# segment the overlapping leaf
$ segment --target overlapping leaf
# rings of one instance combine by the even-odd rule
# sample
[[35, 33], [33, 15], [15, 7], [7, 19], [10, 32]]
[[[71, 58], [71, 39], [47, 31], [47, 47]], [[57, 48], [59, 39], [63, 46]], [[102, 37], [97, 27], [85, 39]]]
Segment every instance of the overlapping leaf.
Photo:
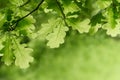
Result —
[[108, 8], [107, 16], [105, 17], [107, 17], [108, 25], [109, 26], [112, 28], [115, 28], [116, 23], [113, 10], [112, 8]]
[[106, 29], [108, 31], [106, 32], [108, 35], [112, 35], [110, 36], [115, 37], [120, 34], [120, 20], [116, 20], [117, 24], [116, 22], [115, 28], [111, 28], [113, 27], [109, 26], [109, 23], [106, 23], [104, 26], [103, 24], [103, 29]]
[[63, 4], [64, 10], [64, 12], [65, 14], [72, 13], [76, 12], [80, 10], [79, 8], [74, 2], [70, 1], [69, 4]]
[[[52, 18], [51, 20], [51, 16], [48, 18], [50, 18], [47, 23], [42, 23], [41, 26], [42, 28], [35, 33], [35, 28], [34, 24], [36, 21], [31, 14], [28, 16], [19, 21], [20, 17], [21, 18], [31, 12], [33, 10], [28, 11], [25, 9], [32, 9], [27, 7], [31, 7], [30, 4], [25, 8], [21, 8], [18, 6], [20, 6], [27, 0], [9, 0], [10, 4], [11, 7], [9, 9], [5, 9], [5, 11], [0, 12], [0, 50], [1, 54], [0, 56], [3, 56], [2, 59], [6, 65], [9, 65], [13, 63], [15, 59], [15, 65], [20, 67], [21, 68], [27, 68], [29, 65], [33, 60], [33, 59], [29, 54], [33, 51], [32, 49], [27, 47], [27, 42], [21, 40], [25, 40], [27, 38], [26, 37], [34, 39], [34, 38], [39, 36], [40, 39], [45, 39], [48, 41], [47, 44], [50, 48], [57, 48], [62, 44], [64, 43], [64, 39], [68, 30], [68, 26], [72, 27], [73, 30], [77, 30], [80, 33], [88, 33], [88, 32], [92, 33], [96, 33], [101, 26], [102, 25], [103, 25], [102, 28], [106, 30], [108, 35], [110, 35], [113, 37], [115, 37], [120, 34], [120, 22], [118, 13], [120, 11], [118, 3], [120, 2], [120, 0], [115, 0], [115, 3], [114, 2], [114, 0], [46, 0], [44, 1], [44, 5], [42, 5], [41, 11], [39, 14], [40, 15], [44, 13], [45, 15], [52, 15]], [[13, 26], [13, 22], [14, 24], [16, 20], [19, 20], [15, 23], [19, 23], [15, 26]], [[61, 17], [60, 19], [61, 16], [64, 17], [64, 21]], [[4, 34], [9, 33], [7, 36]], [[113, 2], [115, 4], [115, 6], [113, 6]], [[5, 25], [3, 25], [7, 23], [9, 24]], [[116, 9], [116, 13], [115, 11], [114, 9]], [[13, 27], [14, 29], [10, 28]], [[55, 18], [53, 18], [54, 17], [55, 15]], [[116, 17], [117, 15], [117, 19]], [[4, 40], [3, 38], [4, 36]]]
[[13, 53], [12, 44], [12, 40], [9, 34], [6, 34], [6, 38], [5, 45], [3, 53], [3, 55], [2, 59], [6, 65], [11, 65], [13, 62], [13, 55], [14, 57]]
[[66, 31], [68, 31], [68, 28], [65, 26], [63, 21], [60, 21], [58, 25], [57, 24], [56, 28], [54, 28], [53, 32], [49, 34], [46, 38], [48, 41], [47, 46], [50, 46], [50, 48], [56, 48], [60, 46], [60, 44], [64, 43], [64, 39], [66, 35]]
[[51, 47], [52, 48], [60, 47], [58, 46], [63, 43], [64, 43], [64, 39], [66, 34], [66, 31], [68, 31], [68, 29], [65, 24], [63, 20], [60, 18], [56, 18], [58, 19], [52, 19], [48, 20], [48, 23], [44, 24], [42, 24], [42, 27], [40, 31], [38, 31], [38, 33], [41, 39], [41, 37], [42, 37], [47, 39], [48, 41], [47, 45]]
[[27, 47], [26, 44], [20, 44], [20, 40], [19, 40], [9, 33], [5, 35], [7, 36], [4, 37], [4, 39], [1, 44], [4, 42], [4, 45], [0, 48], [2, 48], [2, 53], [3, 55], [2, 60], [5, 64], [9, 66], [10, 65], [15, 61], [15, 65], [21, 68], [25, 68], [29, 67], [29, 62], [30, 64], [33, 60], [33, 58], [34, 57], [30, 56], [30, 53], [34, 50], [32, 49]]
[[90, 34], [94, 34], [101, 28], [101, 24], [96, 24], [96, 25], [91, 27], [89, 31]]
[[0, 49], [1, 51], [4, 47], [3, 43], [4, 41], [4, 39], [2, 38], [0, 38]]
[[59, 19], [50, 19], [49, 18], [48, 23], [44, 23], [41, 25], [42, 27], [37, 33], [39, 36], [39, 38], [44, 39], [45, 39], [48, 34], [52, 32], [55, 27], [57, 26], [58, 20]]
[[89, 19], [84, 19], [86, 20], [81, 21], [77, 19], [68, 19], [68, 21], [67, 21], [70, 27], [71, 25], [72, 27], [72, 28], [77, 30], [81, 33], [88, 33], [91, 26], [89, 25], [90, 21]]
[[34, 22], [35, 24], [36, 20], [33, 18], [34, 17], [30, 15], [24, 19], [20, 22], [19, 23], [16, 29], [17, 29], [20, 34], [27, 36], [30, 36], [28, 37], [34, 39], [35, 37], [35, 35], [33, 34], [35, 30]]
[[[15, 65], [21, 68], [25, 68], [29, 67], [29, 63], [33, 61], [33, 57], [30, 56], [30, 53], [34, 50], [30, 48], [29, 48], [25, 45], [27, 45], [27, 42], [21, 40], [25, 40], [27, 39], [22, 39], [27, 36], [29, 38], [35, 37], [33, 35], [34, 29], [35, 31], [35, 26], [33, 25], [35, 22], [35, 18], [34, 20], [33, 16], [30, 15], [22, 20], [15, 26], [15, 30], [9, 30], [12, 24], [12, 20], [15, 18], [9, 20], [9, 22], [7, 19], [6, 21], [6, 16], [2, 14], [0, 14], [0, 25], [1, 29], [0, 34], [0, 51], [1, 49], [0, 53], [1, 51], [2, 60], [5, 64], [9, 66], [10, 65], [13, 63], [13, 65], [15, 60]], [[21, 17], [24, 15], [28, 14], [27, 13], [23, 11], [21, 11], [17, 13], [16, 16]], [[11, 24], [5, 25], [4, 24], [8, 21], [8, 23], [9, 23]], [[5, 28], [5, 30], [2, 30], [2, 28]], [[24, 42], [26, 43], [23, 43]]]
[[13, 53], [14, 53], [15, 59], [15, 65], [20, 67], [21, 68], [28, 68], [29, 67], [29, 63], [33, 62], [33, 57], [30, 56], [30, 53], [34, 50], [30, 48], [27, 48], [25, 44], [20, 44], [17, 40], [13, 40], [16, 42], [14, 42], [15, 44], [14, 49], [15, 49]]
[[6, 17], [5, 19], [5, 14], [0, 13], [0, 27], [2, 27], [4, 23], [6, 20], [5, 21]]

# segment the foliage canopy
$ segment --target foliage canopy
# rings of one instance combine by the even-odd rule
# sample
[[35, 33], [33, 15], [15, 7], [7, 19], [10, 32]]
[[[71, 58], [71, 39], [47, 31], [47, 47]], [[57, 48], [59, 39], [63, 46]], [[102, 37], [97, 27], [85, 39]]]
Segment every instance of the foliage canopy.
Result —
[[29, 42], [33, 40], [33, 39], [37, 39], [42, 40], [48, 42], [45, 44], [51, 48], [57, 48], [62, 44], [65, 42], [65, 38], [73, 31], [76, 31], [78, 35], [78, 33], [83, 34], [87, 34], [91, 35], [95, 34], [98, 30], [101, 30], [106, 31], [106, 34], [111, 36], [112, 37], [116, 37], [120, 35], [120, 0], [0, 0], [0, 52], [1, 60], [7, 65], [15, 64], [15, 65], [20, 67], [21, 68], [25, 68], [29, 67], [29, 63], [33, 62], [34, 58], [30, 55], [33, 51], [33, 49], [29, 46]]

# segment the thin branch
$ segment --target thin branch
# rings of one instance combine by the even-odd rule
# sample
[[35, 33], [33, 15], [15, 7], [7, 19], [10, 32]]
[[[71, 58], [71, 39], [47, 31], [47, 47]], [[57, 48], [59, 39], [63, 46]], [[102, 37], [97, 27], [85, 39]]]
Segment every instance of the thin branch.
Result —
[[55, 0], [59, 8], [64, 19], [66, 18], [62, 8], [60, 2], [59, 4], [58, 0]]
[[29, 13], [16, 21], [17, 22], [18, 22], [25, 18], [34, 12], [39, 9], [40, 5], [44, 2], [44, 0], [40, 0], [42, 1], [37, 5], [38, 6]]
[[15, 23], [11, 25], [10, 30], [11, 31], [13, 31], [16, 27], [18, 23], [22, 20], [27, 17], [34, 12], [39, 9], [40, 5], [45, 1], [43, 0], [41, 0], [39, 4], [38, 3], [37, 7], [27, 14], [21, 18], [15, 21]]
[[58, 0], [55, 0], [61, 13], [62, 14], [65, 25], [68, 26], [67, 22], [66, 21], [66, 17], [63, 11], [63, 7], [62, 9], [60, 2], [59, 4]]

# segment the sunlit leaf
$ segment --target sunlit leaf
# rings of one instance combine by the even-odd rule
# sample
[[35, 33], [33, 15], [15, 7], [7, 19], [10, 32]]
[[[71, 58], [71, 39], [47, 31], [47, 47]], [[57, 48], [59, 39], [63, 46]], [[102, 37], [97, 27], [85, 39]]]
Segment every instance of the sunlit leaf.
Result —
[[68, 31], [68, 28], [67, 28], [62, 20], [59, 20], [59, 22], [54, 29], [52, 33], [48, 34], [49, 35], [45, 38], [48, 40], [47, 46], [50, 46], [51, 48], [55, 48], [60, 46], [60, 44], [64, 43], [64, 39], [66, 35], [66, 31]]
[[120, 34], [120, 25], [119, 27], [120, 23], [120, 20], [116, 20], [117, 24], [116, 22], [115, 28], [111, 28], [113, 27], [109, 26], [109, 23], [105, 23], [107, 24], [103, 25], [103, 29], [106, 29], [108, 31], [106, 32], [108, 35], [112, 35], [110, 36], [115, 37]]
[[73, 27], [72, 28], [77, 30], [81, 33], [85, 33], [89, 32], [89, 30], [91, 26], [89, 25], [90, 21], [89, 19], [86, 19], [82, 21], [73, 19], [69, 19], [68, 22], [69, 25]]
[[29, 67], [29, 63], [33, 62], [33, 57], [30, 56], [30, 53], [34, 50], [30, 48], [25, 47], [27, 46], [23, 44], [19, 44], [19, 42], [17, 41], [15, 41], [15, 48], [14, 52], [15, 58], [15, 65], [20, 67], [21, 68], [28, 68]]
[[6, 34], [6, 38], [5, 39], [6, 41], [4, 47], [3, 55], [2, 59], [7, 66], [8, 64], [8, 66], [12, 64], [13, 62], [13, 55], [14, 57], [13, 53], [12, 49], [13, 51], [12, 44], [12, 40], [9, 34]]

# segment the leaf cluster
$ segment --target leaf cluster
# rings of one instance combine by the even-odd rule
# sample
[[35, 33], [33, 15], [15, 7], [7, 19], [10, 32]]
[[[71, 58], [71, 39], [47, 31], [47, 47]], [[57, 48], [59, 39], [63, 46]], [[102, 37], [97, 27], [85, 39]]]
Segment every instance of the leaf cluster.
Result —
[[0, 50], [2, 58], [2, 60], [6, 65], [10, 65], [13, 63], [21, 68], [26, 68], [30, 65], [28, 64], [33, 61], [33, 59], [30, 55], [30, 53], [34, 50], [28, 46], [28, 42], [32, 40], [38, 38], [36, 39], [47, 41], [47, 45], [51, 48], [57, 48], [66, 41], [65, 40], [65, 39], [71, 31], [72, 30], [74, 30], [81, 34], [85, 33], [90, 34], [94, 34], [100, 29], [105, 30], [107, 35], [109, 35], [112, 37], [116, 37], [120, 35], [120, 25], [119, 27], [120, 21], [120, 0], [33, 0], [6, 0], [6, 2], [10, 2], [5, 5], [6, 6], [1, 6], [0, 9], [0, 40], [1, 38], [0, 45]]

